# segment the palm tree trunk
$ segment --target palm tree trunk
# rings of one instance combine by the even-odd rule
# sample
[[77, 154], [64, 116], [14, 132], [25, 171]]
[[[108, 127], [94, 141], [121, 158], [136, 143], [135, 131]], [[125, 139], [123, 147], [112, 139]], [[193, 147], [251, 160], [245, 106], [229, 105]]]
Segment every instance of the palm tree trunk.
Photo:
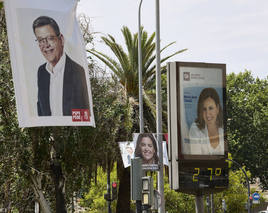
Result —
[[65, 179], [63, 175], [62, 170], [61, 163], [56, 160], [54, 160], [51, 165], [52, 174], [55, 187], [56, 206], [56, 213], [67, 213], [66, 207], [65, 204], [64, 191]]
[[65, 199], [65, 178], [62, 170], [62, 166], [61, 162], [59, 158], [60, 154], [59, 155], [61, 148], [62, 150], [62, 141], [60, 138], [61, 133], [59, 128], [55, 128], [53, 131], [53, 136], [54, 136], [52, 140], [53, 144], [51, 148], [51, 162], [50, 166], [54, 183], [55, 188], [56, 208], [56, 213], [67, 213]]
[[116, 208], [116, 212], [121, 212], [128, 213], [132, 212], [130, 210], [130, 169], [128, 168], [125, 169], [122, 163], [122, 161], [119, 161], [117, 165], [118, 165], [117, 169], [117, 173], [119, 177], [119, 182], [120, 182], [118, 195], [118, 199]]

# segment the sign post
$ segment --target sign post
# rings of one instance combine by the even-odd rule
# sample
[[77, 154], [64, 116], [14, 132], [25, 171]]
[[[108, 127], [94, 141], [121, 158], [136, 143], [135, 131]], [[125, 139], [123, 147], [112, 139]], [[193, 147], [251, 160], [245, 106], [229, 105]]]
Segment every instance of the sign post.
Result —
[[196, 211], [198, 213], [204, 213], [203, 197], [202, 195], [196, 195], [195, 199], [195, 203]]
[[258, 192], [254, 192], [256, 193], [253, 193], [252, 198], [253, 196], [253, 204], [259, 204], [260, 202], [260, 194]]
[[224, 198], [223, 200], [222, 198], [222, 208], [224, 212], [225, 213], [226, 213], [227, 209], [226, 203]]

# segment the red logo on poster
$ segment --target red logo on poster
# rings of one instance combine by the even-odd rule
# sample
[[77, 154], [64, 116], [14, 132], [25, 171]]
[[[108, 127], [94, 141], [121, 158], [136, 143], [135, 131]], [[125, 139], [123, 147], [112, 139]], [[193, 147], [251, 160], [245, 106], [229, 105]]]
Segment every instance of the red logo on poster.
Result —
[[72, 121], [75, 122], [82, 122], [80, 121], [89, 122], [90, 120], [90, 116], [89, 109], [72, 109]]
[[90, 116], [89, 109], [81, 109], [82, 120], [81, 121], [89, 122], [90, 120]]
[[72, 121], [75, 122], [81, 121], [81, 113], [80, 109], [72, 109]]

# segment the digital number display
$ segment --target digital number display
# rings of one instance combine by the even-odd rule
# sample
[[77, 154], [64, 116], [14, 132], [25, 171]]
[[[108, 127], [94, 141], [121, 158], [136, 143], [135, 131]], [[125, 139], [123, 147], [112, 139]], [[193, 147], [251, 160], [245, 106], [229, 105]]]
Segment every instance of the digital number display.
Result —
[[[206, 169], [210, 172], [209, 179], [211, 182], [213, 179], [213, 177], [218, 177], [216, 176], [220, 177], [222, 173], [222, 168], [208, 168]], [[194, 168], [195, 172], [193, 174], [193, 182], [197, 182], [200, 180], [198, 179], [200, 172], [200, 168]]]
[[181, 164], [179, 168], [179, 191], [186, 192], [186, 193], [215, 192], [221, 191], [227, 188], [228, 188], [228, 164], [218, 164], [218, 165], [211, 162], [210, 163], [209, 167], [207, 162], [205, 163], [200, 163], [196, 165], [188, 164]]

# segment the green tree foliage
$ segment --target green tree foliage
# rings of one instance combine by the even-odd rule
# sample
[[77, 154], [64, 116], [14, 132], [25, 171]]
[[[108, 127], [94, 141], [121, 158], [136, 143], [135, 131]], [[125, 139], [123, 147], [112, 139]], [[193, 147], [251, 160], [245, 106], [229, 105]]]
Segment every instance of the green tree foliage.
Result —
[[167, 212], [172, 213], [182, 213], [195, 212], [195, 199], [193, 195], [190, 195], [174, 191], [175, 190], [170, 189], [170, 186], [169, 186], [167, 177], [164, 178], [165, 183], [164, 187], [165, 201], [165, 208]]
[[[226, 204], [228, 209], [227, 212], [230, 213], [240, 213], [244, 211], [245, 211], [245, 203], [247, 202], [248, 194], [247, 185], [245, 177], [242, 171], [240, 170], [236, 170], [234, 171], [230, 171], [229, 174], [229, 186], [228, 190], [226, 190], [220, 193], [215, 194], [214, 199], [214, 204], [215, 212], [222, 212], [222, 199], [225, 199]], [[250, 177], [250, 173], [251, 172], [247, 171], [247, 176]]]
[[232, 154], [233, 158], [241, 164], [246, 166], [246, 167], [251, 173], [253, 178], [259, 177], [264, 188], [268, 189], [268, 110], [268, 80], [266, 79], [253, 78], [249, 71], [244, 71], [246, 72], [237, 74], [232, 73], [227, 76], [227, 114], [228, 120], [227, 127], [229, 146], [229, 150]]
[[[81, 199], [81, 205], [87, 209], [87, 212], [92, 213], [106, 213], [108, 207], [107, 202], [104, 198], [104, 194], [107, 193], [107, 173], [100, 167], [98, 167], [97, 172], [97, 178], [95, 182], [92, 182], [92, 184], [90, 188], [88, 193], [85, 194], [84, 199]], [[111, 182], [113, 181], [117, 182], [116, 168], [115, 164], [113, 168], [114, 168], [110, 174]], [[112, 203], [112, 212], [115, 212], [116, 203], [115, 199]]]
[[[20, 212], [33, 212], [35, 196], [31, 177], [40, 177], [40, 187], [53, 212], [56, 212], [56, 199], [59, 195], [61, 199], [57, 204], [62, 208], [70, 205], [74, 194], [81, 192], [81, 188], [87, 190], [90, 186], [90, 179], [96, 174], [97, 165], [105, 166], [107, 161], [111, 162], [118, 155], [119, 149], [115, 141], [119, 128], [122, 125], [121, 118], [125, 111], [125, 105], [122, 105], [123, 100], [118, 95], [120, 89], [117, 82], [113, 81], [109, 78], [97, 67], [92, 63], [90, 67], [91, 84], [94, 104], [95, 120], [97, 124], [96, 128], [88, 127], [64, 127], [28, 128], [22, 129], [18, 127], [15, 102], [8, 47], [6, 27], [3, 7], [0, 11], [0, 34], [1, 38], [0, 43], [0, 55], [1, 59], [0, 68], [0, 80], [1, 84], [0, 91], [0, 170], [0, 208], [6, 208], [13, 212], [17, 210]], [[109, 153], [109, 158], [105, 159], [106, 153]], [[65, 195], [62, 187], [65, 186]]]
[[[21, 129], [18, 128], [14, 95], [14, 90], [11, 73], [7, 36], [6, 26], [4, 12], [4, 8], [0, 8], [0, 12], [0, 86], [0, 138], [0, 207], [4, 208], [10, 211], [17, 209], [20, 211], [27, 210], [31, 210], [31, 206], [34, 196], [32, 189], [27, 180], [25, 180], [23, 171], [20, 167], [20, 162], [16, 161], [20, 157], [22, 162], [30, 156], [28, 149], [28, 140]], [[24, 199], [23, 204], [19, 201]]]

